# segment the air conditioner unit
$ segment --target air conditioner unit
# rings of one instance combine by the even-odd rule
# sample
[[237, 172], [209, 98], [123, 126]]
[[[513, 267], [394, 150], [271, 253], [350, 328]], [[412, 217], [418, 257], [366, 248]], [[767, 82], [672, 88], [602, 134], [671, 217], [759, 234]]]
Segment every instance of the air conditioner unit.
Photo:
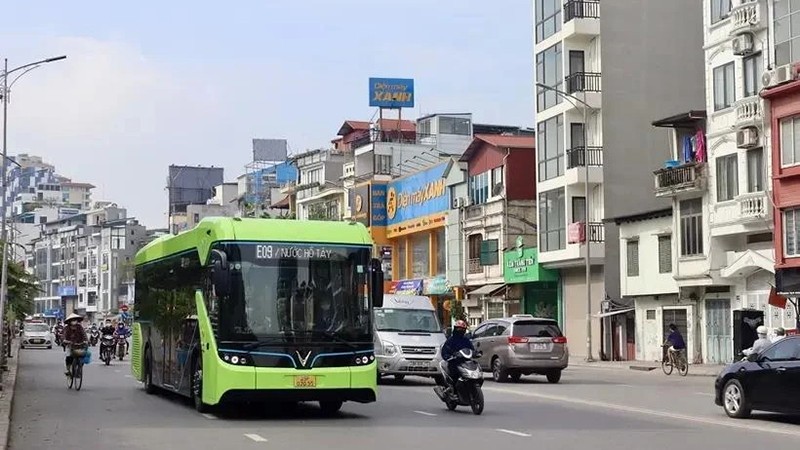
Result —
[[747, 149], [752, 148], [758, 146], [759, 142], [758, 130], [754, 127], [748, 127], [737, 131], [736, 137], [737, 147], [743, 149]]
[[452, 202], [451, 209], [458, 209], [462, 208], [466, 206], [466, 199], [462, 197], [454, 197], [453, 199], [452, 197]]
[[754, 48], [754, 39], [753, 35], [749, 33], [746, 33], [733, 38], [732, 43], [731, 43], [734, 55], [742, 56], [747, 55], [753, 52]]
[[790, 65], [783, 65], [772, 70], [766, 71], [762, 76], [762, 87], [767, 88], [774, 87], [792, 80], [794, 78], [792, 69]]

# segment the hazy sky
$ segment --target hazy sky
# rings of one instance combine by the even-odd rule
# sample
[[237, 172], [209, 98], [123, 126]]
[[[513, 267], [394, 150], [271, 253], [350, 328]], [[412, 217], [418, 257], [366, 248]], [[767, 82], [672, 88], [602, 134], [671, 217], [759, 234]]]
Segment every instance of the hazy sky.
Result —
[[367, 79], [371, 76], [415, 78], [416, 108], [403, 114], [410, 118], [433, 112], [472, 112], [477, 122], [533, 126], [532, 2], [525, 0], [408, 0], [391, 2], [378, 0], [272, 0], [225, 2], [140, 0], [136, 2], [66, 1], [6, 1], [0, 33], [0, 56], [9, 58], [11, 67], [65, 53], [69, 59], [30, 72], [13, 87], [9, 112], [9, 153], [40, 154], [67, 177], [96, 184], [95, 199], [117, 201], [149, 227], [166, 226], [166, 180], [168, 164], [224, 166], [228, 181], [241, 174], [250, 158], [252, 137], [287, 138], [292, 152], [327, 145], [345, 119], [370, 119], [376, 111], [368, 107]]

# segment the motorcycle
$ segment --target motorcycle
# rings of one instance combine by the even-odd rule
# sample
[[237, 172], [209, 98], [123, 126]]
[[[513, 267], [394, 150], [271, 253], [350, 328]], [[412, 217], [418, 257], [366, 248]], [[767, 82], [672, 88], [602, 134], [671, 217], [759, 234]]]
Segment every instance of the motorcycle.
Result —
[[92, 329], [90, 332], [90, 338], [89, 336], [90, 344], [93, 348], [97, 345], [100, 337], [100, 331], [96, 329]]
[[115, 346], [116, 346], [115, 339], [112, 335], [103, 335], [101, 339], [100, 346], [100, 359], [108, 366], [113, 358], [113, 354]]
[[[445, 386], [435, 386], [434, 391], [451, 412], [459, 406], [470, 406], [474, 415], [480, 415], [484, 408], [484, 399], [481, 387], [484, 381], [481, 367], [473, 358], [481, 356], [480, 352], [476, 353], [469, 349], [462, 349], [455, 355], [447, 360], [440, 361], [439, 366], [441, 374], [445, 381]], [[458, 361], [457, 369], [459, 373], [458, 380], [452, 380], [448, 369], [449, 361]]]
[[117, 338], [117, 356], [120, 361], [122, 361], [126, 353], [127, 349], [127, 340], [125, 337], [119, 336]]
[[56, 329], [54, 333], [55, 342], [56, 346], [62, 346], [63, 336], [63, 330]]

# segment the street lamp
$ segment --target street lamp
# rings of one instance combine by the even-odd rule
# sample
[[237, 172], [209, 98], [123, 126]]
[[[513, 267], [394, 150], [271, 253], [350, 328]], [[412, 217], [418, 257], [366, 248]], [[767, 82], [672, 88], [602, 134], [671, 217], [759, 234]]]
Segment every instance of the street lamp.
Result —
[[590, 215], [589, 165], [588, 156], [588, 112], [592, 107], [582, 100], [573, 95], [553, 87], [540, 83], [536, 83], [537, 87], [554, 92], [569, 102], [577, 108], [576, 102], [581, 104], [583, 113], [583, 141], [585, 180], [584, 186], [585, 190], [584, 232], [585, 236], [586, 248], [584, 260], [586, 276], [586, 295], [587, 299], [586, 322], [586, 331], [587, 335], [586, 339], [586, 362], [594, 362], [592, 354], [592, 314], [591, 291], [591, 273], [590, 250], [591, 243], [589, 219]]
[[[22, 65], [9, 70], [8, 65], [8, 58], [4, 59], [4, 69], [1, 75], [3, 79], [2, 99], [3, 103], [3, 138], [2, 159], [0, 179], [0, 184], [2, 184], [2, 200], [0, 203], [0, 217], [2, 220], [2, 231], [0, 231], [0, 239], [3, 243], [2, 272], [0, 275], [0, 327], [4, 327], [4, 311], [6, 306], [8, 289], [7, 282], [8, 270], [7, 231], [8, 223], [6, 211], [7, 211], [7, 173], [8, 169], [7, 128], [8, 89], [12, 85], [22, 76], [28, 72], [37, 68], [42, 65], [66, 59], [66, 55], [62, 55]], [[8, 78], [13, 73], [22, 71], [10, 84]], [[0, 348], [3, 348], [3, 343], [4, 335], [0, 332]]]

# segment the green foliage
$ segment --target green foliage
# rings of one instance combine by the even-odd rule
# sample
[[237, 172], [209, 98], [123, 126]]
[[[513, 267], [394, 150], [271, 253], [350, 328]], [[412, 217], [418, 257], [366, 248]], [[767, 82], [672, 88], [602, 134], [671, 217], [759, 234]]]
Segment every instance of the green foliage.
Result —
[[13, 311], [19, 317], [23, 317], [34, 312], [34, 299], [41, 291], [37, 283], [37, 278], [33, 275], [28, 273], [21, 264], [8, 260], [8, 308]]

